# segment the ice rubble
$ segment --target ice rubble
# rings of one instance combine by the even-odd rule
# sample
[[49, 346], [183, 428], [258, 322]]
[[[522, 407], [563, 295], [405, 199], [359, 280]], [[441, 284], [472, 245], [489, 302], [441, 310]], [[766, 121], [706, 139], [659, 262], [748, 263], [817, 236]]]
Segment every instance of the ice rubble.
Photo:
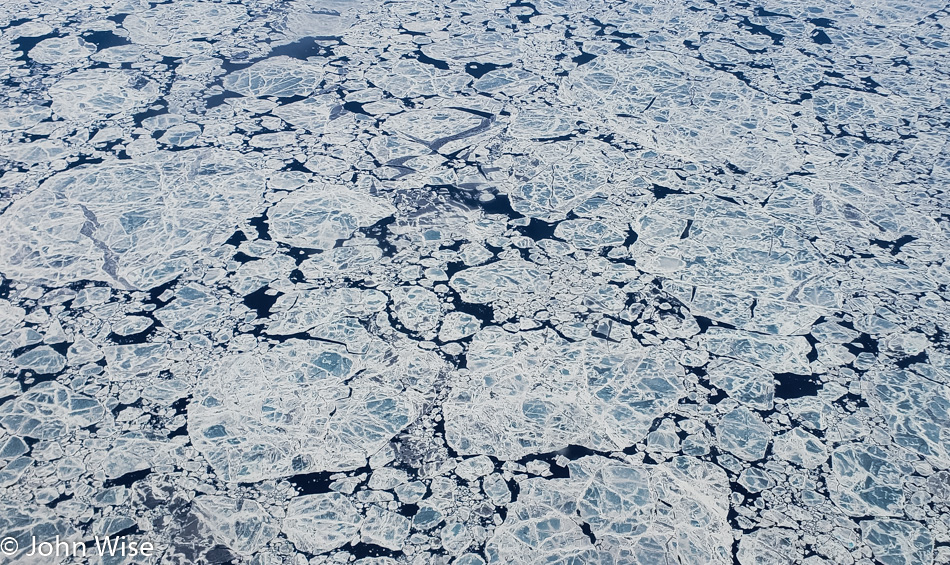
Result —
[[84, 537], [135, 529], [161, 543], [165, 562], [420, 564], [550, 563], [935, 564], [950, 562], [950, 436], [946, 214], [946, 14], [938, 3], [659, 3], [544, 0], [535, 3], [457, 0], [442, 4], [334, 0], [222, 3], [72, 0], [20, 5], [0, 28], [0, 160], [0, 528], [26, 545], [30, 535]]

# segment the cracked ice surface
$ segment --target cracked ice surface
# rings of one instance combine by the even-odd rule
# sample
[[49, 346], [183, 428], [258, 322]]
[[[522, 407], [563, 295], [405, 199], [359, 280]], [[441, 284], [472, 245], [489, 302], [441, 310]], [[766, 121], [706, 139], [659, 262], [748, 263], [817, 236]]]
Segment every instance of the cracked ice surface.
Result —
[[416, 417], [419, 401], [414, 395], [380, 379], [360, 375], [374, 359], [351, 355], [342, 347], [325, 343], [290, 340], [262, 354], [244, 354], [223, 361], [222, 365], [201, 376], [188, 416], [189, 433], [195, 445], [225, 480], [252, 481], [316, 471], [353, 469], [361, 466], [368, 456], [376, 452]]
[[430, 2], [363, 0], [0, 1], [0, 538], [83, 541], [117, 533], [156, 545], [148, 563], [427, 565], [547, 564], [942, 565], [950, 562], [950, 219], [949, 8], [939, 0], [774, 1], [437, 0]]
[[554, 451], [572, 445], [580, 445], [602, 451], [611, 451], [629, 447], [646, 435], [652, 421], [671, 407], [684, 392], [682, 371], [669, 353], [653, 348], [640, 348], [625, 352], [615, 352], [597, 339], [574, 345], [546, 329], [512, 335], [497, 327], [487, 327], [473, 337], [468, 357], [469, 378], [460, 377], [460, 382], [451, 391], [444, 407], [447, 442], [462, 454], [486, 453], [504, 459], [518, 459], [530, 453]]
[[255, 161], [241, 155], [212, 149], [198, 149], [186, 152], [156, 153], [131, 164], [115, 160], [83, 167], [54, 176], [28, 195], [16, 201], [5, 213], [0, 235], [6, 242], [0, 252], [7, 274], [38, 283], [59, 284], [86, 279], [110, 282], [121, 288], [152, 288], [175, 278], [203, 254], [210, 253], [230, 235], [229, 221], [235, 223], [256, 208], [261, 195], [265, 172], [255, 167]]
[[50, 87], [49, 94], [52, 99], [52, 109], [58, 115], [78, 122], [104, 118], [126, 113], [137, 107], [143, 106], [155, 100], [158, 95], [158, 88], [155, 83], [138, 74], [122, 70], [101, 69], [103, 70], [83, 70], [65, 76]]
[[295, 246], [322, 249], [332, 249], [335, 245], [336, 241], [349, 238], [357, 228], [369, 226], [392, 213], [391, 205], [377, 198], [358, 194], [344, 187], [334, 186], [318, 188], [314, 187], [295, 192], [275, 205], [268, 213], [269, 222], [275, 239]]
[[[595, 456], [580, 459], [569, 464], [570, 477], [565, 479], [532, 478], [521, 483], [521, 495], [510, 511], [517, 516], [517, 522], [504, 524], [487, 543], [486, 550], [489, 563], [580, 562], [587, 563], [613, 563], [618, 556], [626, 563], [646, 565], [673, 558], [679, 563], [729, 563], [731, 539], [725, 517], [728, 508], [726, 479], [722, 471], [690, 458], [676, 458], [668, 463], [651, 468]], [[677, 521], [689, 517], [675, 529], [667, 528], [667, 521]], [[580, 524], [587, 524], [592, 534], [585, 535]]]
[[226, 89], [235, 91], [245, 96], [262, 96], [287, 97], [307, 95], [314, 91], [322, 79], [323, 71], [319, 66], [315, 65], [302, 64], [288, 57], [274, 57], [235, 72], [225, 78], [223, 85]]

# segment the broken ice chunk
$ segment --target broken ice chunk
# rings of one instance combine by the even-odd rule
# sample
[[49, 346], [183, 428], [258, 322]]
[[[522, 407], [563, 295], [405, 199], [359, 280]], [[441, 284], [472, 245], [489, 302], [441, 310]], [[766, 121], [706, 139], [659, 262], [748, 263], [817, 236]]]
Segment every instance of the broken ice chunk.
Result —
[[511, 119], [511, 123], [508, 127], [508, 132], [514, 137], [519, 139], [532, 138], [546, 138], [557, 137], [569, 133], [573, 128], [573, 124], [554, 107], [542, 106], [538, 107], [521, 108]]
[[704, 334], [702, 339], [711, 353], [744, 361], [776, 373], [791, 373], [801, 375], [810, 375], [811, 371], [807, 357], [811, 347], [805, 338], [800, 336], [777, 336], [753, 333], [718, 327], [712, 327]]
[[28, 55], [30, 59], [42, 64], [76, 63], [92, 55], [96, 50], [96, 46], [76, 36], [67, 36], [63, 37], [54, 37], [41, 41], [29, 51]]
[[312, 93], [320, 84], [324, 75], [323, 66], [285, 56], [267, 58], [244, 69], [237, 70], [226, 76], [223, 81], [224, 88], [246, 96], [261, 97], [273, 96], [281, 97], [305, 96]]
[[456, 381], [443, 408], [446, 419], [446, 440], [461, 454], [485, 454], [503, 458], [518, 459], [530, 453], [546, 452], [572, 445], [580, 445], [603, 450], [622, 449], [642, 439], [650, 429], [653, 420], [663, 414], [683, 393], [683, 370], [669, 353], [658, 348], [617, 349], [601, 338], [570, 343], [550, 330], [524, 331], [514, 334], [490, 325], [475, 335], [468, 353], [468, 369], [478, 377]]
[[[486, 548], [487, 562], [499, 564], [560, 563], [567, 552], [576, 563], [616, 564], [612, 555], [602, 550], [609, 547], [635, 548], [631, 553], [641, 558], [630, 563], [649, 565], [660, 563], [697, 563], [723, 565], [731, 562], [732, 535], [726, 517], [729, 510], [728, 481], [724, 472], [713, 465], [686, 457], [678, 457], [667, 463], [654, 466], [637, 465], [597, 456], [589, 456], [570, 462], [570, 478], [552, 479], [533, 478], [521, 482], [521, 491], [516, 502], [510, 506], [505, 522], [496, 529]], [[670, 528], [666, 520], [675, 516], [689, 516]]]
[[487, 119], [472, 113], [457, 109], [432, 109], [416, 110], [402, 113], [387, 119], [384, 125], [385, 130], [399, 133], [408, 137], [412, 140], [423, 143], [433, 150], [438, 150], [451, 141], [464, 138], [487, 128]]
[[508, 504], [511, 499], [511, 492], [507, 484], [500, 474], [490, 474], [483, 479], [483, 490], [495, 506], [502, 506]]
[[764, 471], [754, 467], [743, 469], [739, 476], [738, 483], [749, 492], [754, 493], [758, 493], [769, 489], [775, 486], [775, 481]]
[[49, 107], [34, 104], [32, 105], [0, 107], [0, 130], [5, 131], [10, 131], [21, 130], [30, 128], [46, 119], [50, 116], [51, 112]]
[[519, 173], [511, 181], [514, 185], [510, 193], [512, 208], [522, 214], [548, 222], [563, 220], [572, 209], [588, 200], [591, 196], [606, 188], [616, 163], [613, 155], [606, 155], [596, 142], [555, 142], [544, 146], [544, 151], [534, 159], [524, 164], [531, 169]]
[[374, 471], [368, 482], [368, 488], [376, 490], [391, 490], [408, 481], [408, 474], [403, 470], [385, 467]]
[[654, 511], [655, 502], [650, 491], [650, 475], [648, 471], [626, 465], [614, 464], [604, 464], [602, 468], [597, 470], [578, 498], [577, 511], [580, 518], [591, 526], [598, 536], [609, 535], [639, 535], [646, 531], [650, 516]]
[[867, 371], [862, 377], [862, 389], [870, 406], [883, 416], [897, 444], [913, 451], [935, 462], [943, 462], [950, 458], [950, 400], [946, 393], [946, 386], [938, 381], [923, 377], [915, 372], [904, 370], [875, 370]]
[[423, 504], [413, 517], [412, 522], [413, 527], [419, 530], [429, 530], [441, 523], [444, 517], [441, 511], [434, 507], [427, 504]]
[[334, 248], [338, 240], [350, 238], [358, 228], [369, 226], [392, 214], [395, 210], [385, 199], [362, 194], [341, 186], [308, 186], [294, 192], [268, 210], [268, 221], [273, 239], [301, 248], [328, 250]]
[[8, 352], [39, 343], [43, 340], [43, 335], [30, 328], [21, 328], [12, 332], [7, 336], [0, 340], [0, 352]]
[[[355, 376], [364, 372], [364, 359], [347, 351], [345, 347], [320, 341], [293, 340], [285, 341], [269, 350], [227, 357], [202, 373], [188, 412], [188, 432], [195, 446], [224, 480], [248, 482], [316, 471], [353, 469], [365, 464], [367, 457], [384, 446], [412, 420], [420, 401], [413, 393], [394, 387], [399, 381], [390, 377], [385, 381], [369, 372], [354, 380]], [[404, 363], [395, 363], [390, 370], [399, 375], [414, 372]]]
[[405, 327], [412, 331], [421, 332], [432, 330], [437, 326], [441, 313], [441, 306], [437, 295], [430, 290], [417, 286], [396, 287], [390, 292], [396, 317]]
[[109, 300], [111, 296], [112, 291], [109, 287], [101, 286], [92, 286], [84, 288], [78, 292], [73, 304], [74, 308], [86, 307], [101, 304]]
[[469, 547], [473, 540], [471, 533], [465, 524], [454, 521], [449, 523], [441, 530], [440, 535], [442, 546], [447, 552], [454, 555], [460, 553]]
[[533, 73], [517, 68], [505, 68], [493, 70], [487, 73], [474, 82], [472, 86], [478, 91], [490, 94], [501, 93], [511, 97], [525, 95], [538, 88], [543, 84], [542, 80]]
[[460, 462], [456, 467], [455, 471], [458, 476], [469, 481], [475, 481], [480, 477], [491, 473], [494, 469], [494, 464], [488, 456], [481, 455], [474, 457], [468, 458]]
[[196, 139], [201, 135], [202, 129], [198, 124], [192, 123], [187, 123], [176, 125], [169, 128], [159, 140], [174, 147], [188, 147], [194, 144]]
[[49, 88], [53, 111], [60, 116], [78, 122], [89, 122], [127, 112], [138, 106], [143, 106], [155, 100], [160, 93], [157, 84], [132, 71], [113, 69], [79, 70], [60, 79]]
[[362, 519], [356, 508], [345, 496], [338, 493], [330, 493], [301, 496], [293, 499], [287, 507], [286, 515], [281, 525], [281, 530], [298, 549], [310, 553], [321, 553], [332, 550], [352, 542], [357, 538]]
[[415, 59], [397, 59], [391, 63], [387, 61], [380, 61], [367, 69], [365, 75], [373, 84], [390, 93], [396, 98], [402, 99], [423, 96], [430, 96], [439, 95], [447, 98], [452, 96], [472, 80], [468, 74], [448, 69], [439, 69], [429, 64], [423, 63]]
[[19, 436], [9, 436], [4, 443], [0, 444], [0, 460], [8, 461], [16, 457], [27, 453], [30, 449], [24, 441]]
[[395, 551], [401, 550], [410, 527], [410, 521], [402, 515], [373, 506], [368, 511], [360, 529], [361, 539], [364, 543], [374, 544]]
[[904, 474], [892, 461], [893, 456], [880, 447], [873, 445], [848, 444], [838, 447], [832, 454], [832, 479], [837, 485], [829, 489], [832, 501], [850, 516], [894, 516], [902, 514], [904, 498], [902, 486]]
[[774, 438], [774, 452], [778, 457], [798, 464], [808, 469], [816, 468], [826, 461], [828, 456], [824, 443], [812, 434], [799, 428], [794, 429]]
[[[763, 303], [766, 320], [762, 322], [763, 330], [791, 332], [817, 318], [817, 312], [809, 307], [834, 308], [838, 306], [837, 285], [829, 276], [827, 264], [804, 237], [768, 216], [715, 198], [704, 198], [694, 195], [674, 195], [652, 203], [632, 225], [639, 237], [630, 249], [640, 269], [721, 294], [720, 289], [761, 299], [770, 299], [781, 303]], [[782, 318], [781, 310], [786, 303], [792, 303], [796, 314], [788, 318], [801, 320], [790, 324]], [[674, 265], [663, 258], [676, 258]]]
[[789, 564], [798, 563], [804, 554], [796, 532], [786, 528], [775, 528], [758, 529], [741, 537], [737, 558], [740, 565]]
[[486, 547], [485, 551], [489, 564], [524, 565], [541, 562], [557, 562], [558, 558], [563, 557], [565, 548], [570, 548], [570, 555], [579, 563], [602, 564], [613, 563], [607, 560], [607, 552], [600, 552], [591, 547], [590, 540], [584, 533], [576, 522], [556, 509], [544, 504], [518, 503], [509, 513], [505, 524], [498, 528]]
[[48, 163], [54, 160], [62, 158], [69, 155], [70, 151], [59, 141], [41, 140], [36, 142], [9, 144], [0, 150], [0, 154], [12, 160], [21, 162], [30, 165], [35, 165], [41, 163]]
[[107, 411], [96, 399], [74, 392], [55, 381], [48, 381], [38, 384], [13, 400], [0, 405], [0, 422], [11, 433], [44, 440], [60, 440], [73, 431], [99, 423], [106, 417]]
[[[341, 36], [353, 27], [363, 3], [352, 0], [296, 0], [281, 6], [281, 18], [276, 18], [268, 24], [274, 27], [290, 40], [297, 40], [301, 38], [306, 38], [313, 42], [313, 37], [322, 37]], [[377, 563], [370, 561], [364, 565], [388, 565], [383, 562]], [[411, 25], [408, 19], [403, 25]]]
[[453, 341], [463, 339], [477, 332], [481, 326], [481, 322], [475, 317], [469, 314], [461, 312], [449, 312], [444, 318], [439, 333], [439, 340], [444, 341]]
[[347, 343], [350, 351], [358, 352], [364, 349], [373, 339], [358, 321], [384, 309], [387, 303], [387, 296], [379, 291], [345, 288], [321, 292], [311, 291], [299, 295], [288, 294], [289, 302], [293, 304], [287, 311], [271, 317], [267, 327], [270, 334], [287, 335], [309, 331], [313, 331], [319, 337]]
[[763, 459], [772, 437], [772, 431], [759, 415], [744, 407], [739, 407], [724, 416], [716, 427], [716, 434], [721, 448], [744, 460], [753, 461]]
[[118, 322], [114, 324], [112, 329], [115, 334], [121, 336], [130, 336], [144, 331], [153, 325], [153, 321], [146, 316], [130, 315], [125, 317]]
[[225, 308], [207, 287], [197, 284], [187, 284], [175, 290], [175, 299], [154, 313], [155, 317], [166, 327], [176, 332], [196, 331], [213, 324], [224, 317], [227, 312]]
[[422, 500], [426, 493], [427, 487], [420, 481], [412, 481], [395, 487], [394, 491], [401, 502], [405, 504], [415, 504]]
[[651, 432], [647, 436], [647, 441], [648, 449], [655, 451], [674, 453], [680, 450], [680, 441], [674, 423], [670, 420], [664, 420], [657, 429]]
[[862, 522], [861, 527], [863, 540], [870, 546], [876, 560], [885, 565], [929, 565], [934, 563], [934, 539], [927, 527], [923, 524], [911, 521], [891, 519], [873, 519]]
[[520, 260], [502, 260], [482, 266], [465, 269], [452, 276], [449, 285], [459, 293], [463, 300], [472, 303], [488, 303], [499, 299], [508, 300], [520, 294], [541, 294], [550, 286], [548, 276], [532, 263]]
[[[216, 249], [234, 232], [233, 226], [255, 208], [263, 193], [264, 174], [255, 158], [209, 148], [155, 153], [134, 161], [115, 159], [71, 169], [50, 177], [40, 187], [6, 208], [0, 222], [0, 271], [14, 278], [56, 286], [83, 279], [103, 281], [119, 287], [147, 289], [174, 279], [202, 257]], [[73, 305], [90, 304], [85, 289]], [[104, 288], [98, 301], [106, 300], [110, 290]]]
[[16, 357], [15, 360], [16, 364], [20, 369], [33, 371], [40, 374], [52, 374], [57, 373], [65, 367], [65, 358], [51, 347], [43, 345], [26, 352]]
[[233, 551], [242, 555], [250, 555], [258, 551], [277, 535], [279, 530], [270, 514], [257, 502], [251, 500], [209, 495], [196, 497], [194, 504], [204, 522], [209, 528], [213, 537]]
[[[27, 552], [33, 539], [54, 540], [58, 536], [65, 540], [80, 539], [72, 520], [37, 502], [29, 502], [15, 501], [5, 498], [0, 504], [0, 528], [6, 536], [14, 538], [19, 544], [20, 553]], [[46, 557], [34, 559], [21, 554], [16, 559], [4, 560], [8, 562], [29, 563], [50, 563], [50, 559]]]
[[822, 342], [840, 344], [849, 343], [855, 340], [859, 335], [859, 333], [844, 327], [834, 322], [823, 322], [812, 327], [811, 333], [817, 340]]
[[578, 248], [587, 250], [624, 244], [626, 235], [622, 230], [597, 220], [578, 219], [580, 220], [568, 220], [558, 223], [555, 232], [556, 236], [569, 242]]
[[0, 335], [6, 334], [14, 328], [23, 320], [25, 313], [24, 309], [13, 305], [7, 300], [0, 299]]
[[203, 1], [189, 1], [154, 5], [148, 9], [131, 13], [122, 20], [122, 25], [128, 32], [131, 40], [135, 43], [145, 45], [166, 45], [180, 43], [187, 45], [187, 40], [199, 38], [210, 38], [233, 29], [248, 20], [247, 8], [236, 4], [227, 4]]
[[132, 44], [120, 45], [103, 49], [90, 56], [91, 60], [108, 63], [132, 63], [140, 61], [146, 52], [141, 46]]
[[340, 105], [340, 101], [335, 95], [320, 95], [309, 97], [300, 101], [282, 105], [274, 109], [272, 113], [291, 125], [317, 133], [322, 133], [326, 125], [330, 120], [331, 112]]
[[453, 562], [453, 565], [486, 565], [485, 560], [481, 556], [474, 553], [467, 553], [460, 556]]
[[709, 367], [707, 376], [711, 384], [724, 390], [729, 396], [750, 407], [760, 410], [771, 410], [773, 406], [774, 386], [774, 381], [772, 373], [754, 365], [730, 359], [724, 359], [714, 363]]

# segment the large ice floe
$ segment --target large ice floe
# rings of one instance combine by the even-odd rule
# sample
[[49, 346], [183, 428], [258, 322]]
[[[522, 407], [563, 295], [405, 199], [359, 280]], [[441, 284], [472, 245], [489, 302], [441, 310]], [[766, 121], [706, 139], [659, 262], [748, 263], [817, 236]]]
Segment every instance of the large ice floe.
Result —
[[[706, 1], [266, 0], [0, 1], [0, 559], [3, 563], [353, 565], [950, 565], [950, 76], [950, 8], [935, 0]], [[100, 555], [104, 537], [125, 542], [126, 554]], [[60, 536], [70, 553], [42, 554]]]

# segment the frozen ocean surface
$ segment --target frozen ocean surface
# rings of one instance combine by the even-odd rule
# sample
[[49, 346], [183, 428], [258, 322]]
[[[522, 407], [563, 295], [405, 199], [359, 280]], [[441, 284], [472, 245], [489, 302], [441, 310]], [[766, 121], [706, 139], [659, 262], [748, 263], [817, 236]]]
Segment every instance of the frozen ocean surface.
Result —
[[[950, 559], [950, 4], [936, 0], [516, 0], [165, 0], [1, 0], [0, 28], [0, 563], [353, 565], [948, 565]], [[136, 552], [101, 551], [105, 538], [139, 545]]]

